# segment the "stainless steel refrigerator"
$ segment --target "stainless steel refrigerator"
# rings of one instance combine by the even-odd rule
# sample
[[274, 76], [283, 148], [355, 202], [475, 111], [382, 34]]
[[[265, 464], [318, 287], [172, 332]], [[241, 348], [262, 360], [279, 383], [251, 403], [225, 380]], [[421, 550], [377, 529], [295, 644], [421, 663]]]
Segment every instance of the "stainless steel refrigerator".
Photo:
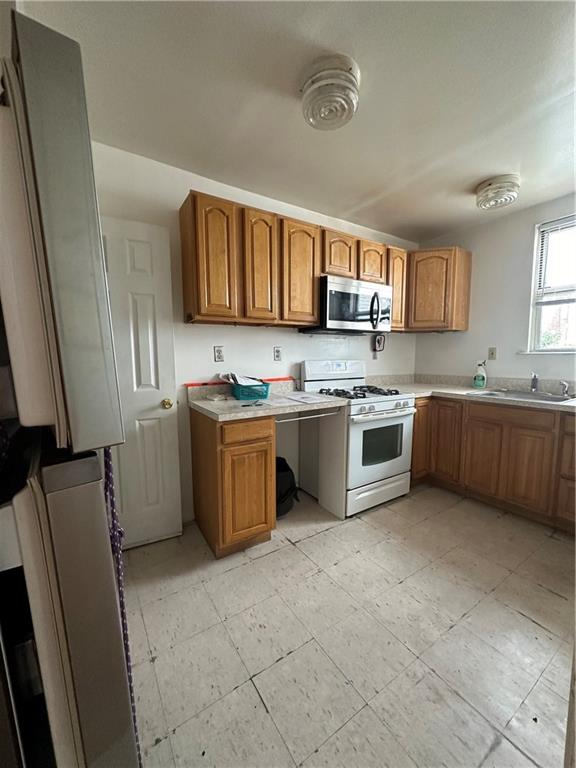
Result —
[[55, 765], [64, 768], [133, 768], [138, 760], [115, 564], [110, 541], [110, 523], [105, 502], [101, 449], [124, 441], [100, 224], [93, 172], [80, 49], [75, 42], [19, 13], [12, 13], [12, 58], [2, 61], [2, 91], [0, 111], [0, 361], [0, 720], [0, 763], [9, 766]]

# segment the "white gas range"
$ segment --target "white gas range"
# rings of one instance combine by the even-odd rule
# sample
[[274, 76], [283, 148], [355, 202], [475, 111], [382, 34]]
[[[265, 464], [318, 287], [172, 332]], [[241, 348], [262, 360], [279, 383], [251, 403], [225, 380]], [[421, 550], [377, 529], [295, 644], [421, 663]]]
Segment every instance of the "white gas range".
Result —
[[[341, 517], [346, 517], [408, 493], [410, 485], [410, 472], [415, 394], [366, 385], [364, 361], [331, 360], [327, 361], [304, 361], [301, 367], [301, 379], [303, 391], [318, 392], [348, 399], [348, 405], [339, 419], [326, 419], [320, 428], [318, 447], [318, 494], [320, 504]], [[310, 434], [299, 441], [304, 454], [300, 465], [313, 463], [314, 440]], [[345, 502], [338, 503], [337, 488], [345, 493]]]

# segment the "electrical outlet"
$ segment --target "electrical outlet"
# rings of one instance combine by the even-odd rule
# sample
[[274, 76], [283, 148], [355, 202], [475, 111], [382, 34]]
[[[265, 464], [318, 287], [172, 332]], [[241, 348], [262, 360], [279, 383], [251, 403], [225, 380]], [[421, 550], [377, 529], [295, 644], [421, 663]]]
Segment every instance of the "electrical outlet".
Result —
[[214, 361], [217, 362], [224, 362], [224, 351], [223, 346], [215, 346], [213, 347], [214, 353]]
[[279, 346], [274, 346], [273, 349], [273, 359], [278, 362], [282, 360], [282, 348]]
[[488, 350], [488, 360], [496, 360], [497, 358], [497, 348], [495, 347], [489, 347]]

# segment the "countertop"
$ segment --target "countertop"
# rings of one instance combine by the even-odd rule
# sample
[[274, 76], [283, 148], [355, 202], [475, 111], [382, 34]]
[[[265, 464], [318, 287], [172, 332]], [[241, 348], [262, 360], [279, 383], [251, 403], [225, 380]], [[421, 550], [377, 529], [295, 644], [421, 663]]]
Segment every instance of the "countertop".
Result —
[[482, 395], [482, 392], [490, 391], [489, 387], [485, 390], [474, 392], [472, 387], [467, 387], [444, 385], [411, 383], [395, 386], [390, 384], [390, 388], [396, 388], [403, 392], [413, 393], [418, 397], [444, 397], [490, 403], [500, 405], [510, 405], [552, 410], [576, 414], [576, 399], [559, 402], [534, 401], [511, 398], [499, 398]]
[[347, 405], [347, 401], [341, 398], [315, 395], [314, 402], [298, 402], [290, 396], [306, 395], [310, 393], [295, 392], [284, 395], [271, 394], [267, 399], [260, 401], [263, 405], [259, 406], [248, 405], [252, 401], [240, 401], [232, 398], [224, 400], [216, 401], [205, 399], [194, 399], [189, 396], [188, 403], [190, 407], [217, 421], [223, 422], [257, 418], [259, 417], [306, 413], [336, 408], [342, 408]]
[[[314, 395], [315, 401], [310, 403], [298, 402], [290, 397], [306, 396], [311, 393], [292, 392], [285, 395], [271, 395], [258, 406], [248, 405], [251, 401], [240, 401], [230, 397], [226, 400], [214, 401], [206, 399], [194, 399], [189, 395], [188, 403], [190, 407], [219, 422], [243, 420], [267, 416], [273, 416], [311, 412], [334, 408], [344, 408], [348, 401], [335, 397]], [[473, 392], [471, 387], [413, 383], [394, 386], [388, 385], [406, 393], [412, 393], [419, 397], [444, 397], [503, 405], [510, 405], [559, 411], [576, 414], [576, 399], [563, 402], [537, 402], [520, 399], [506, 398], [494, 398], [482, 395], [483, 390]]]

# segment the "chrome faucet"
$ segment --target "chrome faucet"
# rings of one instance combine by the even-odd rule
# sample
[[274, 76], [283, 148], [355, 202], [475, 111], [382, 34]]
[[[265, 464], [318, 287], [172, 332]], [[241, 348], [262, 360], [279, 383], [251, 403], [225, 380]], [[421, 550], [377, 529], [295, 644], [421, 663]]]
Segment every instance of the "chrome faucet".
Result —
[[531, 378], [530, 391], [534, 393], [538, 391], [538, 383], [539, 379], [538, 374], [532, 371], [531, 374]]
[[569, 393], [569, 385], [567, 381], [561, 380], [560, 379], [561, 393], [564, 397], [567, 397]]

